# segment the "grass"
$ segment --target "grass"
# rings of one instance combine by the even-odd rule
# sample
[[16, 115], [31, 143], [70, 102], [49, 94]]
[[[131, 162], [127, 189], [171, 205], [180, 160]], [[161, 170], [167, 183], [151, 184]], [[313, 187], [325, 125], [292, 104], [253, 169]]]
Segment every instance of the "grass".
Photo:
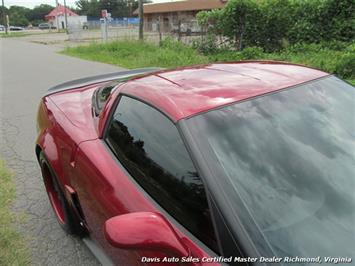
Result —
[[152, 66], [168, 68], [172, 68], [185, 65], [201, 64], [208, 63], [208, 58], [200, 54], [192, 48], [182, 46], [178, 44], [175, 50], [170, 47], [160, 47], [150, 43], [126, 40], [128, 41], [116, 41], [105, 44], [97, 43], [93, 43], [87, 46], [80, 46], [73, 48], [67, 48], [62, 53], [84, 59], [107, 63], [131, 69], [133, 68], [148, 67]]
[[1, 38], [6, 38], [17, 37], [21, 37], [25, 36], [30, 35], [29, 33], [21, 32], [9, 32], [8, 34], [2, 33], [0, 35]]
[[[19, 37], [23, 37], [33, 35], [39, 35], [50, 34], [59, 33], [55, 30], [51, 30], [53, 31], [34, 32], [28, 31], [9, 31], [8, 34], [3, 33], [5, 32], [0, 33], [0, 38], [8, 38]], [[66, 32], [64, 30], [60, 30], [59, 34], [60, 33]]]
[[263, 52], [262, 49], [254, 47], [245, 49], [241, 52], [224, 51], [209, 55], [210, 61], [224, 61], [247, 60], [252, 59], [285, 61], [304, 65], [323, 70], [323, 71], [336, 74], [340, 77], [355, 85], [355, 45], [353, 44], [348, 45], [340, 49], [334, 49], [323, 46], [319, 44], [297, 44], [279, 52], [267, 53]]
[[0, 159], [0, 265], [30, 265], [30, 254], [28, 250], [23, 237], [18, 233], [14, 227], [14, 223], [18, 222], [19, 217], [10, 210], [10, 207], [15, 197], [15, 187], [10, 171], [6, 167], [4, 162]]
[[156, 67], [173, 68], [183, 66], [216, 62], [226, 62], [231, 61], [260, 59], [286, 61], [305, 65], [323, 70], [330, 73], [333, 73], [355, 85], [355, 44], [351, 45], [347, 44], [342, 47], [336, 49], [317, 44], [303, 44], [295, 45], [279, 52], [267, 53], [263, 52], [261, 48], [253, 47], [244, 49], [242, 52], [223, 50], [217, 50], [213, 53], [203, 54], [192, 48], [170, 40], [164, 43], [160, 46], [144, 42], [136, 41], [117, 41], [104, 44], [100, 43], [94, 43], [87, 46], [80, 46], [65, 49], [62, 53], [68, 55], [90, 60], [111, 64], [127, 68], [134, 68], [156, 66]]

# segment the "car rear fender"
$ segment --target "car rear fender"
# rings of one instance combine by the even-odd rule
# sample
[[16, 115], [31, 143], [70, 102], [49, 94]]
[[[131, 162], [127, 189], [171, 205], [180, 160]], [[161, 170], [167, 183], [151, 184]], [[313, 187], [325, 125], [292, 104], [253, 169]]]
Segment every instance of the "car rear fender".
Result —
[[47, 161], [52, 169], [55, 173], [58, 180], [64, 190], [64, 185], [70, 184], [65, 173], [70, 170], [69, 168], [72, 160], [77, 149], [77, 145], [73, 139], [68, 134], [65, 130], [66, 126], [70, 122], [60, 110], [56, 106], [53, 102], [46, 97], [44, 97], [40, 104], [37, 117], [37, 129], [39, 133], [37, 140], [37, 148], [36, 146], [37, 157], [39, 154], [39, 150], [43, 152]]
[[[69, 168], [72, 167], [72, 161], [74, 161], [75, 154], [77, 150], [77, 146], [73, 140], [69, 141], [68, 137], [67, 142], [71, 143], [71, 147], [68, 145], [61, 145], [57, 142], [55, 140], [58, 135], [63, 130], [59, 125], [55, 118], [62, 120], [64, 115], [59, 110], [52, 101], [44, 97], [41, 102], [38, 110], [37, 121], [37, 128], [39, 132], [36, 148], [37, 160], [41, 151], [46, 159], [59, 184], [70, 207], [77, 220], [83, 228], [84, 231], [87, 231], [87, 226], [85, 220], [79, 201], [76, 191], [70, 186], [70, 180], [68, 180], [68, 174], [66, 174], [69, 169], [61, 162], [69, 160], [70, 164]], [[65, 146], [70, 148], [70, 156], [64, 156], [69, 153], [65, 151]]]

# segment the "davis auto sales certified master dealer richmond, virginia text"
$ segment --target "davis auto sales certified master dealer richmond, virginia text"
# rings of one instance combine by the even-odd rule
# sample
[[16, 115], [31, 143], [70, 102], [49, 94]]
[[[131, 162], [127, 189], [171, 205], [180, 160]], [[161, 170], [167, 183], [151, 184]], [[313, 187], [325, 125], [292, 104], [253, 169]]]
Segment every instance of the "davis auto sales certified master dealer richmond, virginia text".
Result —
[[198, 258], [190, 256], [188, 257], [184, 257], [180, 258], [176, 257], [166, 257], [162, 258], [154, 257], [155, 258], [142, 257], [142, 262], [146, 262], [157, 263], [161, 262], [180, 263], [188, 263], [192, 262], [196, 263], [201, 262], [208, 263], [227, 263], [236, 262], [243, 263], [248, 262], [253, 263], [257, 262], [270, 263], [327, 263], [333, 264], [344, 263], [351, 263], [353, 258], [345, 257], [325, 257], [321, 258], [320, 256], [311, 258], [299, 257], [298, 256], [294, 257], [261, 257], [257, 258], [251, 257], [232, 257], [234, 256], [226, 257], [221, 256], [217, 257], [208, 257]]

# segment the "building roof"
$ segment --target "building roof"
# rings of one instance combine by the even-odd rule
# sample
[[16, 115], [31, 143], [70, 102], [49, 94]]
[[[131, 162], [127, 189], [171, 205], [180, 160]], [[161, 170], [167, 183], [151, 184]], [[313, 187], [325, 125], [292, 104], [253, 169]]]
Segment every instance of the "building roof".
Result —
[[257, 96], [279, 90], [328, 75], [327, 73], [317, 70], [298, 65], [290, 64], [279, 62], [253, 61], [255, 62], [247, 62], [212, 64], [194, 67], [184, 68], [171, 71], [164, 71], [151, 74], [145, 77], [134, 79], [121, 86], [119, 90], [123, 93], [135, 97], [139, 98], [155, 106], [169, 116], [172, 120], [176, 121], [212, 109]]
[[70, 16], [78, 16], [78, 14], [77, 14], [71, 10], [67, 7], [66, 8], [62, 5], [58, 4], [59, 5], [55, 8], [48, 14], [45, 17], [46, 20], [54, 18], [57, 16], [64, 16], [66, 10], [67, 15]]
[[[144, 4], [144, 14], [163, 13], [171, 12], [186, 11], [192, 11], [209, 10], [213, 9], [222, 8], [228, 0], [186, 0], [184, 1], [180, 1], [160, 3]], [[138, 9], [134, 11], [134, 14], [138, 14]]]

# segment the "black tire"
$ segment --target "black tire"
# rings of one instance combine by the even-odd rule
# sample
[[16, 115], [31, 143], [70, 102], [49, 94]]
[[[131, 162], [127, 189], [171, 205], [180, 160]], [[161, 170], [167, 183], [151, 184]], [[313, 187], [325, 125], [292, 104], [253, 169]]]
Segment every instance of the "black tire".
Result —
[[63, 190], [59, 184], [56, 175], [50, 166], [50, 165], [46, 159], [44, 153], [41, 151], [39, 155], [39, 161], [41, 169], [43, 179], [48, 197], [57, 220], [59, 224], [66, 233], [79, 236], [81, 237], [85, 235], [85, 229], [80, 225], [80, 221], [75, 215], [70, 206], [64, 195]]

